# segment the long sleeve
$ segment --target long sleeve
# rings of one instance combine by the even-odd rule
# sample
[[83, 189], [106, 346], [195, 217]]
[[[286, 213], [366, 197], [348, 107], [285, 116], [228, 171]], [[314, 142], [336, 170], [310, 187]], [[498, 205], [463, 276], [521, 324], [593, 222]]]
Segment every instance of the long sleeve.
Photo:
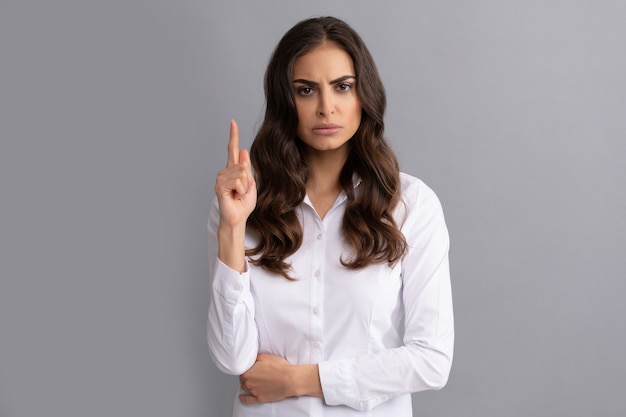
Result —
[[242, 273], [232, 270], [220, 261], [217, 256], [218, 245], [217, 234], [217, 229], [219, 222], [219, 209], [216, 199], [212, 206], [208, 223], [209, 241], [209, 265], [211, 276], [211, 295], [209, 303], [207, 331], [207, 340], [210, 353], [215, 363], [220, 370], [228, 374], [239, 375], [245, 372], [254, 364], [258, 351], [258, 334], [254, 318], [254, 302], [250, 288], [250, 268], [246, 263], [246, 271]]
[[402, 286], [402, 299], [404, 306], [404, 329], [403, 346], [363, 355], [355, 358], [334, 360], [318, 363], [325, 403], [329, 405], [345, 405], [358, 410], [368, 410], [392, 398], [408, 393], [431, 389], [440, 389], [446, 384], [452, 362], [454, 335], [451, 288], [448, 259], [449, 239], [440, 203], [435, 194], [422, 182], [414, 182], [404, 194], [405, 221], [401, 226], [409, 247], [401, 262]]

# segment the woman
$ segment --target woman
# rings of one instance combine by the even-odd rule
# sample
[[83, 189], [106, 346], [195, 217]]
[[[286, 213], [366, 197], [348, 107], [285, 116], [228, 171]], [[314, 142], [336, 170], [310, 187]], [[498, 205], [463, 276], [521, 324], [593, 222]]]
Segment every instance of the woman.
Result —
[[301, 21], [284, 35], [273, 53], [265, 77], [266, 112], [264, 120], [249, 153], [238, 148], [238, 126], [232, 120], [226, 168], [218, 173], [215, 188], [217, 197], [209, 219], [212, 288], [208, 324], [208, 343], [213, 360], [223, 372], [240, 376], [241, 390], [234, 406], [234, 416], [412, 416], [411, 392], [444, 387], [448, 377], [453, 353], [453, 318], [448, 262], [448, 235], [438, 198], [422, 181], [400, 172], [396, 158], [383, 138], [384, 90], [371, 55], [357, 33], [340, 19], [324, 17]]

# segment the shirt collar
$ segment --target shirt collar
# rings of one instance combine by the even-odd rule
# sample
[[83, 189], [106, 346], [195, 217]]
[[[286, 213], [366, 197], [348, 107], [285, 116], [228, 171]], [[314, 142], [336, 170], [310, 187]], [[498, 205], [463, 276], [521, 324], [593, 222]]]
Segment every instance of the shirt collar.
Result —
[[[346, 192], [342, 190], [337, 197], [331, 209], [343, 203], [347, 198]], [[352, 177], [353, 189], [357, 189], [361, 184], [361, 179], [355, 172]], [[309, 206], [314, 209], [313, 205], [307, 193], [305, 195], [303, 202]]]

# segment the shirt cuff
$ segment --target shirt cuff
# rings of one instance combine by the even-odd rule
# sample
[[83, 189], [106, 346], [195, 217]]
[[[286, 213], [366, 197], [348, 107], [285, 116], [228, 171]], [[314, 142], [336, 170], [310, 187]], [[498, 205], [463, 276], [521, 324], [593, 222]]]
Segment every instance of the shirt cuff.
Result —
[[250, 292], [250, 271], [248, 263], [246, 259], [244, 272], [240, 273], [226, 265], [218, 258], [215, 267], [213, 278], [213, 290], [227, 300], [231, 300], [235, 301], [241, 298], [242, 295]]
[[332, 406], [337, 405], [349, 405], [354, 407], [354, 404], [348, 404], [347, 399], [359, 399], [358, 388], [355, 382], [353, 367], [347, 362], [343, 361], [326, 361], [318, 363], [319, 376], [325, 403]]

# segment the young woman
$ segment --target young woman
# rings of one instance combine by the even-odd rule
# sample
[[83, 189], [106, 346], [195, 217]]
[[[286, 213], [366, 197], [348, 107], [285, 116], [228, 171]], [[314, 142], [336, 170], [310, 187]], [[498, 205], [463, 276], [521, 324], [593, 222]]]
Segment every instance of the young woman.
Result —
[[396, 158], [383, 137], [386, 96], [372, 57], [358, 34], [340, 19], [324, 17], [301, 21], [284, 35], [273, 53], [265, 77], [266, 112], [264, 120], [249, 152], [239, 149], [237, 124], [231, 121], [227, 167], [218, 173], [215, 188], [217, 197], [209, 218], [210, 260], [212, 287], [208, 321], [208, 344], [213, 360], [223, 372], [240, 376], [241, 389], [234, 406], [234, 416], [412, 416], [411, 393], [445, 386], [452, 361], [454, 331], [448, 260], [449, 238], [438, 198], [422, 181], [400, 172]]

